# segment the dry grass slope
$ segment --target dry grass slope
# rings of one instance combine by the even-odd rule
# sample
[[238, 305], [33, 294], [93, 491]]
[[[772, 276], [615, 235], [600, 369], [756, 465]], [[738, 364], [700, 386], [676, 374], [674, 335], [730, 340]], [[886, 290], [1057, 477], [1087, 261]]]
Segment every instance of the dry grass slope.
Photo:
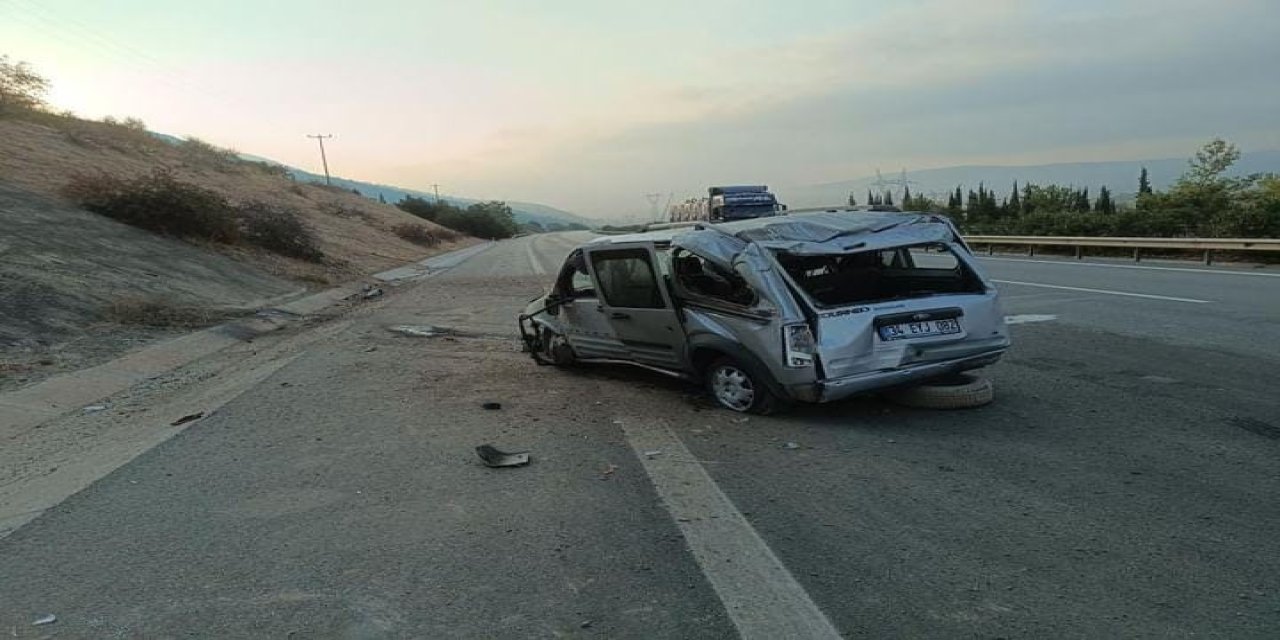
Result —
[[[225, 247], [218, 250], [279, 275], [306, 282], [331, 282], [345, 280], [401, 265], [467, 243], [448, 230], [385, 205], [344, 190], [294, 182], [271, 167], [236, 160], [233, 154], [201, 142], [173, 145], [141, 131], [122, 126], [33, 113], [22, 118], [0, 119], [0, 179], [20, 188], [65, 201], [64, 189], [76, 176], [103, 173], [126, 180], [166, 168], [176, 179], [214, 190], [236, 205], [255, 203], [299, 212], [305, 225], [316, 234], [320, 249], [328, 259], [323, 266], [241, 247]], [[443, 240], [426, 251], [421, 243], [402, 238], [394, 229], [406, 224], [419, 224]]]

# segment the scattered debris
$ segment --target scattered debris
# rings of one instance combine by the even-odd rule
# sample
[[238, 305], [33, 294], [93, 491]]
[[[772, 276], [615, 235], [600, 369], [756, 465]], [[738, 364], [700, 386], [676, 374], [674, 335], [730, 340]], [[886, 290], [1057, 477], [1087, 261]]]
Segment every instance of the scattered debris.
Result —
[[57, 619], [56, 615], [52, 614], [47, 614], [34, 620], [32, 624], [34, 626], [39, 626], [51, 624], [55, 623]]
[[660, 450], [651, 450], [644, 452], [644, 456], [649, 459], [653, 459], [655, 457], [664, 453]]
[[105, 405], [91, 405], [83, 408], [83, 413], [90, 414], [106, 410], [108, 407]]
[[1017, 315], [1011, 315], [1005, 316], [1005, 321], [1007, 325], [1012, 325], [1056, 321], [1057, 315], [1046, 314], [1021, 314]]
[[502, 404], [498, 402], [486, 402], [481, 405], [483, 409], [488, 410], [498, 410], [502, 409]]
[[449, 330], [429, 325], [397, 325], [388, 327], [389, 331], [411, 337], [437, 337], [449, 333]]
[[364, 291], [363, 296], [364, 299], [369, 299], [384, 295], [384, 290], [379, 287], [375, 288], [371, 288]]
[[736, 424], [741, 424], [746, 423], [751, 419], [748, 417], [740, 417], [742, 418], [737, 418], [730, 421]]
[[593, 621], [591, 620], [586, 620], [582, 622], [581, 622], [579, 626], [584, 629], [589, 628], [593, 625]]
[[618, 469], [617, 465], [611, 463], [604, 469], [601, 475], [601, 480], [606, 480], [613, 476]]
[[529, 452], [504, 452], [486, 443], [485, 445], [477, 446], [475, 450], [486, 466], [497, 468], [502, 467], [510, 467], [523, 466], [529, 464], [530, 460]]
[[178, 426], [201, 419], [206, 415], [202, 410], [201, 412], [185, 415], [170, 423], [173, 426]]
[[788, 441], [783, 444], [782, 448], [787, 449], [799, 449], [800, 445], [796, 442]]
[[363, 350], [365, 353], [369, 353], [377, 351], [377, 347], [375, 346], [372, 346], [368, 347]]

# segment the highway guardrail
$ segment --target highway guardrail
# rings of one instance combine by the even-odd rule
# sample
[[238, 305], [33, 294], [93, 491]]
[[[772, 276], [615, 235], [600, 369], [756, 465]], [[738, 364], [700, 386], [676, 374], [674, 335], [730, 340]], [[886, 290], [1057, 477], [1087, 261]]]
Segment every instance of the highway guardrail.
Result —
[[965, 240], [971, 245], [986, 246], [988, 255], [993, 253], [996, 246], [1026, 246], [1027, 256], [1034, 256], [1037, 247], [1052, 247], [1057, 246], [1074, 247], [1077, 260], [1083, 258], [1085, 248], [1096, 247], [1131, 249], [1134, 261], [1140, 261], [1144, 249], [1170, 249], [1202, 252], [1204, 264], [1212, 264], [1214, 251], [1280, 251], [1280, 239], [1202, 238], [1094, 237], [1050, 236], [966, 236]]

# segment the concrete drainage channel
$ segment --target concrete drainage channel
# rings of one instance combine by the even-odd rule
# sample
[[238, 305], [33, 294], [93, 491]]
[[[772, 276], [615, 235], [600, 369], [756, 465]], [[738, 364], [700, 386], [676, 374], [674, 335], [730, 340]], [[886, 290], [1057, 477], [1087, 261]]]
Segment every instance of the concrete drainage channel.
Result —
[[[333, 288], [280, 305], [258, 311], [254, 316], [206, 329], [143, 349], [97, 366], [55, 377], [35, 385], [0, 395], [0, 441], [7, 441], [48, 421], [90, 405], [139, 383], [258, 336], [274, 331], [343, 302], [375, 298], [382, 295], [382, 288], [360, 283]], [[437, 256], [415, 263], [373, 275], [375, 280], [394, 286], [431, 276], [454, 267], [488, 249], [494, 244], [487, 242]]]

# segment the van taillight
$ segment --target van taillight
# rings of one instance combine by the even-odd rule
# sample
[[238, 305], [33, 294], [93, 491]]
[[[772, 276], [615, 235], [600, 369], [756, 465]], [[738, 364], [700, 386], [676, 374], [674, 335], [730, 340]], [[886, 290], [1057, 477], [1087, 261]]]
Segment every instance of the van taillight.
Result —
[[810, 327], [806, 324], [795, 324], [783, 326], [785, 366], [798, 368], [810, 366], [814, 363], [816, 351], [816, 342]]

